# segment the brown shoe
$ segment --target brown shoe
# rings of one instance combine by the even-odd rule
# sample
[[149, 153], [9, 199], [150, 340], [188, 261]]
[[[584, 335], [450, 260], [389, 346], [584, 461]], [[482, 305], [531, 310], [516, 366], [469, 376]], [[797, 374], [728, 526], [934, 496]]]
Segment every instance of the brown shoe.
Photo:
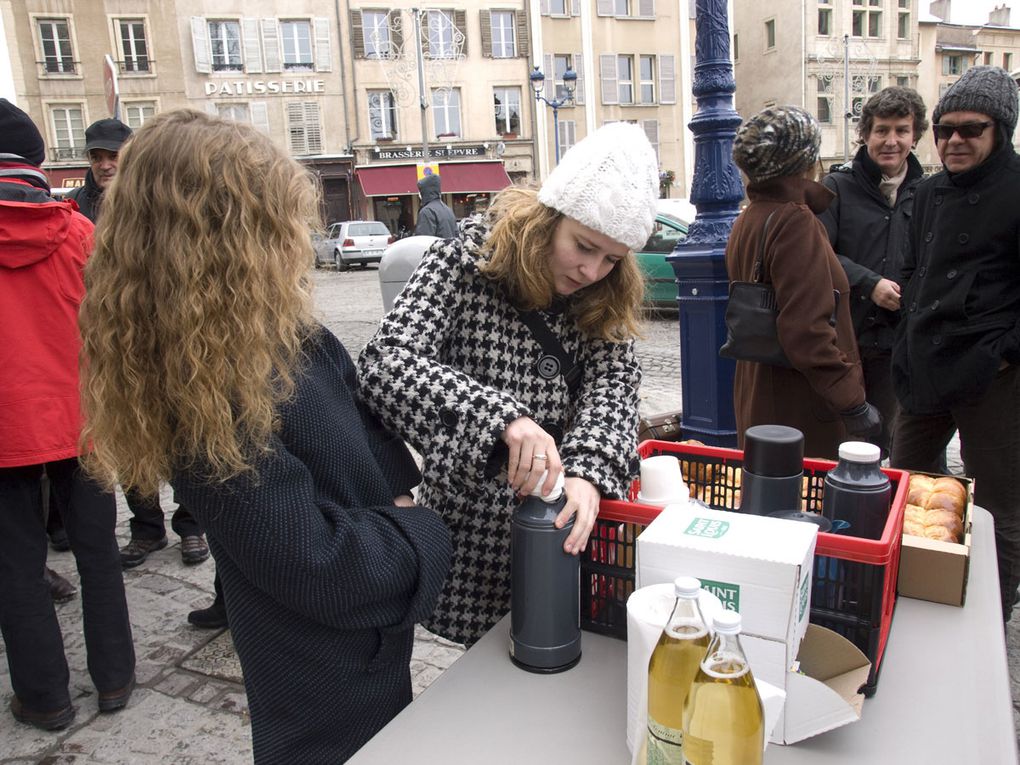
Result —
[[98, 708], [101, 713], [109, 713], [124, 708], [127, 704], [132, 694], [136, 684], [136, 678], [133, 673], [128, 683], [123, 687], [117, 690], [109, 692], [100, 692], [98, 695]]
[[169, 542], [164, 534], [162, 538], [154, 540], [149, 540], [132, 538], [128, 544], [121, 548], [120, 553], [121, 562], [123, 568], [132, 568], [137, 566], [144, 562], [150, 554], [166, 547]]
[[50, 594], [54, 603], [59, 604], [66, 603], [73, 599], [77, 593], [76, 587], [68, 580], [48, 567], [44, 567], [44, 578], [49, 588]]
[[40, 712], [26, 708], [16, 695], [11, 699], [10, 706], [11, 713], [17, 721], [44, 730], [51, 731], [64, 729], [72, 722], [75, 716], [75, 709], [69, 703], [65, 708], [51, 712]]
[[209, 558], [209, 549], [203, 535], [191, 535], [182, 537], [181, 542], [181, 555], [183, 563], [187, 565], [195, 565], [203, 562]]

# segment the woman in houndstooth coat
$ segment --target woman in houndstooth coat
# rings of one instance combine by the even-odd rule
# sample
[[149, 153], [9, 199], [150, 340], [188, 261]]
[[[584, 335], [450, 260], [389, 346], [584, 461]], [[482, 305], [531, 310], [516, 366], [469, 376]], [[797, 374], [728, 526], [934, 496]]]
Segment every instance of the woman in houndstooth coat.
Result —
[[[562, 471], [568, 501], [556, 525], [576, 519], [563, 549], [576, 555], [584, 551], [602, 497], [623, 497], [635, 472], [640, 369], [633, 348], [642, 293], [641, 276], [631, 251], [643, 245], [652, 229], [657, 181], [654, 154], [640, 129], [620, 123], [603, 128], [573, 148], [539, 191], [511, 186], [496, 197], [487, 215], [462, 222], [461, 237], [433, 244], [359, 359], [359, 390], [369, 409], [424, 456], [420, 502], [439, 511], [450, 527], [454, 541], [454, 558], [449, 578], [428, 627], [446, 638], [472, 645], [510, 609], [509, 520], [518, 498], [540, 484], [547, 493]], [[548, 353], [521, 318], [528, 311], [538, 314], [564, 349], [581, 374], [573, 387], [548, 359]]]

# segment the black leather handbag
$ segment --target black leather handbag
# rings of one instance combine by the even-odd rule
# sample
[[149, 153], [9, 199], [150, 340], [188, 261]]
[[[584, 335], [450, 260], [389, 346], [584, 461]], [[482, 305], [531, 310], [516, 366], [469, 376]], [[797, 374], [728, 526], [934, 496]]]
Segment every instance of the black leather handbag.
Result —
[[748, 361], [788, 368], [792, 367], [778, 339], [776, 321], [779, 311], [773, 286], [760, 281], [768, 227], [773, 217], [774, 211], [766, 220], [760, 249], [752, 267], [752, 282], [731, 281], [725, 317], [728, 338], [718, 352], [721, 357], [743, 361]]

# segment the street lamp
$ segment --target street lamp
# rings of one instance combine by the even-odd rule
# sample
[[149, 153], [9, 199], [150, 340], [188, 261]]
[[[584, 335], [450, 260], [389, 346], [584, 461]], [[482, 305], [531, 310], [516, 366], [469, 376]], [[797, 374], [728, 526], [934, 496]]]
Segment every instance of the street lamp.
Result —
[[544, 88], [545, 77], [539, 67], [535, 66], [529, 77], [536, 100], [543, 102], [552, 108], [554, 123], [555, 153], [556, 165], [560, 159], [560, 143], [558, 127], [558, 108], [573, 102], [573, 96], [576, 86], [577, 74], [572, 68], [568, 66], [562, 77], [566, 95], [560, 98], [548, 99], [541, 94]]

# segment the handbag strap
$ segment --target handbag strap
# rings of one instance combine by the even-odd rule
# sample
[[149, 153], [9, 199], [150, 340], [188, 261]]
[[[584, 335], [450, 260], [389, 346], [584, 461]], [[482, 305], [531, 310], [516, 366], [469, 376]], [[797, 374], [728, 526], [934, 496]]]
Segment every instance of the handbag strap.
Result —
[[[557, 373], [562, 375], [571, 394], [576, 393], [581, 381], [582, 367], [567, 351], [545, 321], [537, 311], [524, 311], [518, 310], [518, 314], [542, 348], [545, 355], [539, 362], [539, 373], [544, 377], [554, 377]], [[546, 363], [551, 355], [559, 364], [553, 365]]]
[[753, 263], [752, 267], [751, 282], [760, 282], [762, 274], [763, 262], [765, 251], [767, 234], [770, 222], [777, 211], [773, 210], [766, 219], [764, 226], [763, 234], [759, 251]]

